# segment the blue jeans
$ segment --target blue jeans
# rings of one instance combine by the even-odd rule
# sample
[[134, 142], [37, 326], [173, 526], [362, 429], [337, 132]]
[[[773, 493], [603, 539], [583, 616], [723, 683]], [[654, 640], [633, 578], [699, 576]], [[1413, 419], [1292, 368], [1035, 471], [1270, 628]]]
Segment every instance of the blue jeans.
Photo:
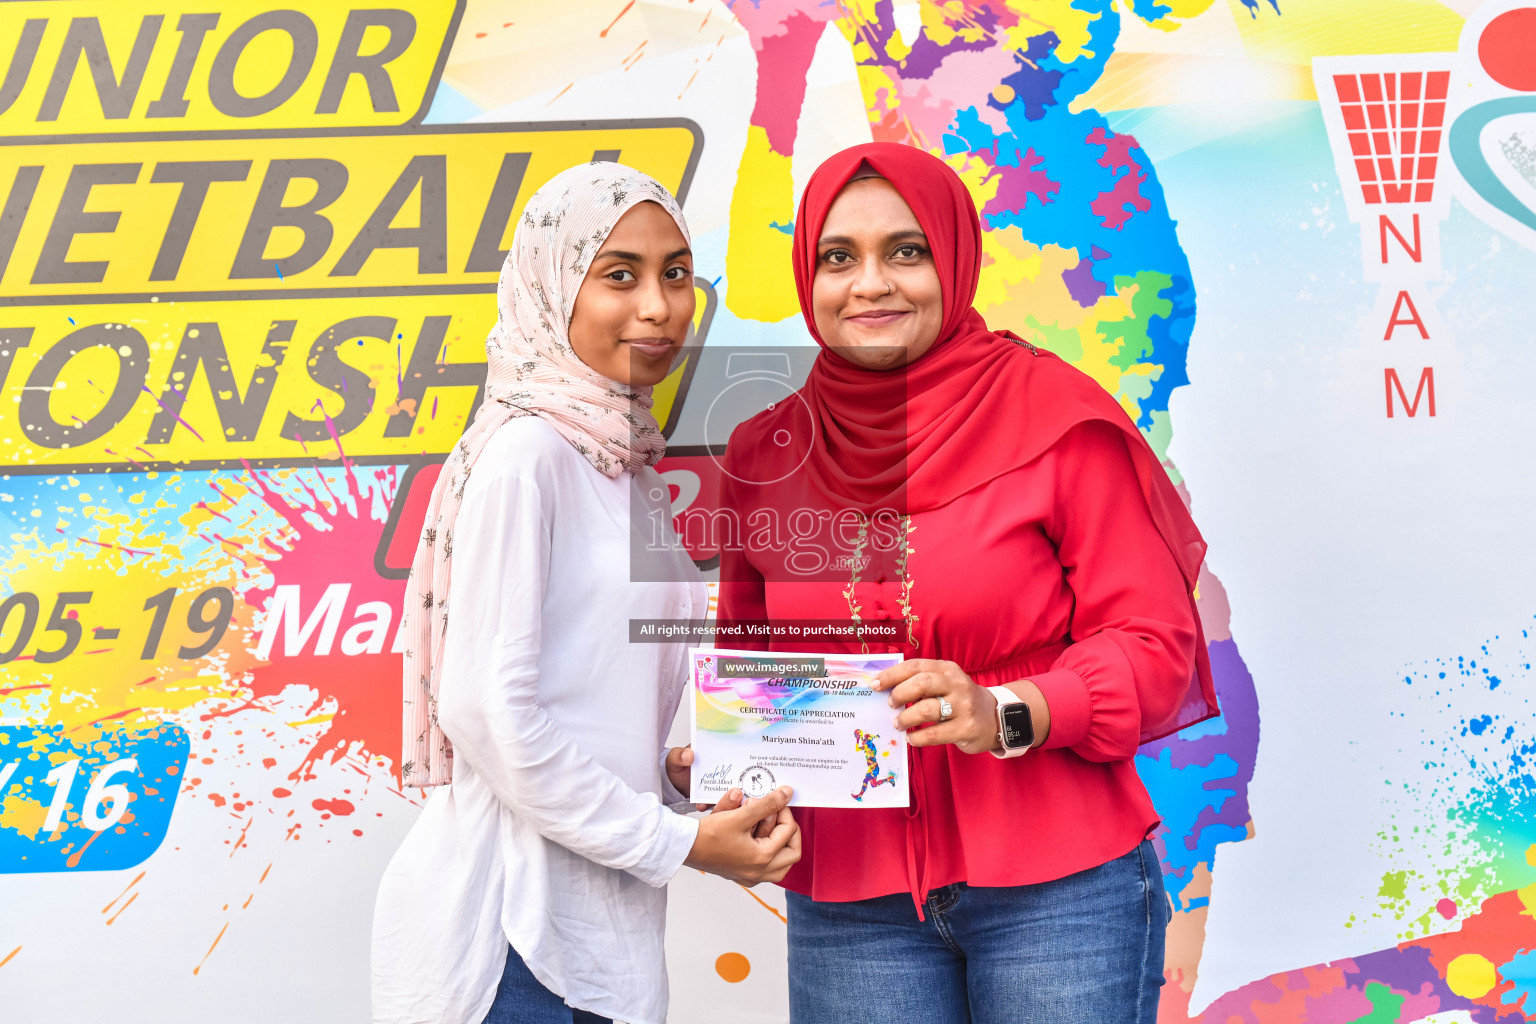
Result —
[[483, 1024], [613, 1024], [610, 1020], [586, 1011], [574, 1009], [566, 1005], [563, 999], [541, 984], [532, 974], [517, 951], [509, 946], [506, 963], [495, 997]]
[[1165, 931], [1170, 913], [1158, 859], [1149, 841], [1127, 855], [1055, 881], [1014, 887], [978, 887], [959, 882], [931, 892], [920, 923], [910, 895], [898, 894], [853, 902], [816, 902], [795, 892], [787, 894], [791, 1022], [802, 1024], [1154, 1024], [1163, 977]]

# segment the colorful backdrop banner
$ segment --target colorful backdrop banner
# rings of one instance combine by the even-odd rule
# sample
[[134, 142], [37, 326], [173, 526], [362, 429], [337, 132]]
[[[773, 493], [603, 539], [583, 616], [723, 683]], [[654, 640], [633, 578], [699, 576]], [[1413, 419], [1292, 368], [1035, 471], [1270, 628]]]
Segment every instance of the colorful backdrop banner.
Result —
[[[368, 1021], [368, 941], [376, 882], [426, 796], [399, 784], [401, 599], [417, 527], [442, 460], [481, 398], [497, 274], [527, 196], [571, 163], [615, 159], [654, 175], [682, 199], [696, 242], [694, 343], [656, 393], [676, 522], [701, 570], [713, 573], [719, 452], [748, 392], [769, 402], [804, 378], [809, 349], [789, 270], [796, 197], [819, 161], [871, 138], [906, 143], [944, 158], [971, 188], [985, 230], [980, 312], [1077, 365], [1115, 396], [1152, 443], [1212, 544], [1198, 596], [1224, 713], [1136, 755], [1164, 822], [1155, 837], [1172, 903], [1162, 1024], [1505, 1023], [1536, 1019], [1536, 719], [1530, 703], [1536, 600], [1536, 456], [1528, 440], [1536, 305], [1536, 6], [1528, 0], [822, 0], [386, 0], [387, 5], [22, 0], [0, 6], [0, 906], [0, 1014], [8, 1021]], [[784, 894], [686, 870], [672, 884], [668, 950], [676, 1022], [787, 1021]]]

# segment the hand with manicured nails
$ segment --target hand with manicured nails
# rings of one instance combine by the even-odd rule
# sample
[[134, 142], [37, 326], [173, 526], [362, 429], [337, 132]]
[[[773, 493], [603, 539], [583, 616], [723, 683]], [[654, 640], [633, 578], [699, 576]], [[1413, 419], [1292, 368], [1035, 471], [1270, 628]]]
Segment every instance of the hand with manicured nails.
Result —
[[[906, 732], [908, 744], [915, 747], [952, 744], [970, 755], [1000, 748], [996, 697], [985, 687], [978, 685], [955, 662], [930, 659], [911, 659], [878, 673], [872, 687], [878, 691], [889, 690], [891, 708], [906, 706], [896, 718], [896, 726]], [[1050, 732], [1050, 710], [1040, 689], [1030, 680], [1018, 680], [1007, 684], [1030, 708], [1035, 730], [1035, 746], [1042, 744]], [[940, 720], [940, 696], [948, 700], [953, 710], [950, 719]]]
[[[787, 804], [793, 791], [785, 785], [762, 797], [743, 801], [741, 790], [733, 789], [718, 803], [712, 813], [700, 820], [698, 834], [685, 864], [730, 879], [748, 887], [763, 881], [778, 882], [801, 857], [801, 835]], [[771, 819], [772, 828], [763, 829]]]

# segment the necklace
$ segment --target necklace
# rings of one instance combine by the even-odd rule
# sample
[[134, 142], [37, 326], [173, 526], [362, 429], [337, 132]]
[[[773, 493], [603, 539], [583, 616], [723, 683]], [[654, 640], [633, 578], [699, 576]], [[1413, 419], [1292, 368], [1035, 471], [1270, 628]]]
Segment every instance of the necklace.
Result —
[[[901, 517], [896, 564], [897, 576], [901, 586], [898, 602], [906, 626], [907, 642], [915, 651], [920, 645], [914, 634], [914, 627], [919, 618], [912, 610], [912, 593], [913, 581], [908, 570], [908, 560], [913, 550], [909, 538], [916, 528], [908, 514]], [[868, 652], [868, 645], [865, 639], [861, 605], [856, 596], [856, 584], [860, 582], [864, 551], [867, 545], [870, 520], [861, 513], [855, 512], [858, 520], [858, 536], [851, 558], [852, 570], [849, 584], [843, 591], [863, 654]]]

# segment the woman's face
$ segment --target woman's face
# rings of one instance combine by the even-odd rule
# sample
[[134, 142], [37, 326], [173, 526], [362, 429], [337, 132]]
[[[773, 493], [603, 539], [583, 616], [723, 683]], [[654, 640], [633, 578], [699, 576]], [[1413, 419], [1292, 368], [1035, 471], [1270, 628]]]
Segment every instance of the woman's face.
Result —
[[574, 303], [569, 338], [576, 355], [593, 370], [614, 381], [633, 386], [654, 385], [665, 379], [696, 310], [690, 249], [673, 219], [657, 202], [639, 202], [619, 219], [591, 264]]
[[836, 198], [821, 229], [812, 292], [812, 308], [816, 328], [823, 340], [843, 358], [868, 369], [887, 369], [906, 365], [923, 355], [936, 342], [944, 314], [940, 281], [928, 243], [911, 208], [887, 179], [871, 177], [851, 181]]

